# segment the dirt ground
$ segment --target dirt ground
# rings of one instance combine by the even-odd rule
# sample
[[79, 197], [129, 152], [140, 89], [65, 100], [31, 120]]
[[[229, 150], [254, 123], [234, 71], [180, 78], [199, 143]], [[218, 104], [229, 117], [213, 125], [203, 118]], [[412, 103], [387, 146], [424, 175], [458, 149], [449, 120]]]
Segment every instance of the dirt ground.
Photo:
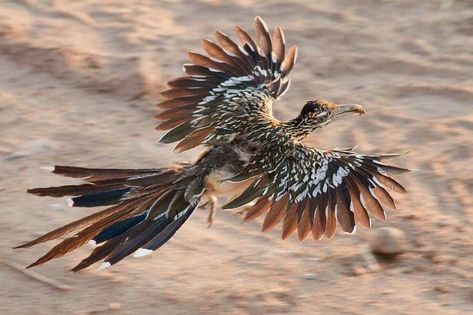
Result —
[[[346, 314], [473, 314], [473, 37], [473, 0], [387, 1], [367, 0], [307, 1], [203, 1], [25, 0], [0, 1], [0, 314]], [[71, 287], [62, 291], [11, 268], [11, 264], [27, 265], [53, 245], [49, 243], [27, 250], [10, 249], [15, 245], [94, 211], [67, 207], [65, 200], [26, 195], [25, 188], [77, 182], [43, 172], [39, 166], [61, 164], [94, 167], [157, 167], [176, 160], [192, 160], [198, 153], [198, 149], [176, 156], [168, 145], [159, 144], [153, 117], [159, 91], [164, 88], [165, 81], [180, 74], [188, 50], [200, 51], [200, 38], [210, 37], [216, 28], [231, 34], [235, 23], [251, 29], [254, 16], [261, 15], [270, 26], [282, 25], [288, 43], [299, 46], [299, 60], [292, 74], [292, 89], [274, 107], [278, 118], [293, 118], [307, 99], [319, 98], [364, 104], [369, 114], [360, 118], [346, 117], [310, 137], [310, 142], [322, 148], [358, 146], [360, 153], [411, 151], [397, 162], [416, 171], [401, 177], [410, 194], [399, 197], [399, 210], [388, 212], [388, 222], [375, 222], [372, 230], [361, 229], [354, 235], [339, 233], [331, 241], [280, 241], [279, 230], [262, 235], [259, 222], [241, 225], [238, 217], [219, 211], [213, 228], [207, 228], [205, 211], [199, 211], [160, 251], [142, 259], [130, 258], [107, 270], [97, 272], [97, 265], [76, 274], [67, 271], [91, 250], [87, 247], [33, 270], [42, 275]], [[394, 260], [380, 260], [381, 270], [367, 273], [364, 255], [370, 232], [384, 226], [402, 228], [408, 239], [406, 252]]]

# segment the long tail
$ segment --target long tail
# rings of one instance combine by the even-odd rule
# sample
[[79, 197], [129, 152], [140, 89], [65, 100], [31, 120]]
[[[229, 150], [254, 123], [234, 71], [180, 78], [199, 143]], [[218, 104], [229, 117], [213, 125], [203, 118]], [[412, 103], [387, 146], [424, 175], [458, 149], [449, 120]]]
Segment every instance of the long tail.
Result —
[[95, 169], [65, 166], [55, 166], [53, 172], [70, 177], [83, 178], [87, 183], [67, 186], [31, 189], [27, 192], [40, 196], [51, 196], [55, 197], [72, 196], [68, 204], [74, 207], [91, 207], [108, 205], [112, 206], [54, 230], [15, 248], [25, 248], [75, 232], [72, 236], [65, 239], [32, 264], [28, 268], [44, 263], [52, 259], [60, 257], [92, 240], [101, 245], [95, 248], [90, 256], [81, 261], [72, 271], [79, 271], [100, 260], [104, 260], [104, 266], [114, 265], [133, 252], [137, 256], [143, 256], [157, 249], [170, 239], [194, 211], [205, 189], [202, 176], [196, 176], [193, 165], [182, 164], [170, 168], [152, 169]]

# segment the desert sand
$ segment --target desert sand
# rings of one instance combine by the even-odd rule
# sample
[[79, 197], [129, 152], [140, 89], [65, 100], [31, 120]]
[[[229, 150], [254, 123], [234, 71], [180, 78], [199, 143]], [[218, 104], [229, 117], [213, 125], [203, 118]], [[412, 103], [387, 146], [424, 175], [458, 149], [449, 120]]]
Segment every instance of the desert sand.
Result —
[[[209, 1], [7, 0], [0, 1], [0, 211], [0, 314], [431, 314], [464, 314], [473, 312], [473, 6], [472, 0], [388, 1], [363, 0], [311, 1]], [[173, 161], [195, 159], [199, 149], [177, 156], [170, 146], [158, 143], [160, 134], [154, 131], [156, 104], [167, 80], [179, 75], [188, 50], [201, 51], [200, 38], [210, 37], [216, 28], [230, 34], [235, 23], [251, 29], [254, 16], [261, 15], [271, 27], [282, 25], [289, 45], [298, 45], [299, 55], [289, 92], [274, 106], [277, 118], [293, 118], [307, 99], [324, 98], [337, 102], [364, 103], [368, 113], [361, 117], [345, 117], [310, 137], [309, 142], [322, 148], [358, 146], [358, 152], [409, 152], [396, 163], [416, 170], [400, 178], [410, 194], [398, 197], [398, 210], [390, 211], [386, 222], [375, 221], [372, 230], [359, 229], [354, 236], [338, 232], [332, 241], [280, 241], [279, 230], [262, 235], [259, 222], [241, 225], [238, 216], [220, 211], [212, 228], [207, 228], [205, 211], [198, 211], [163, 249], [143, 259], [130, 258], [109, 269], [97, 272], [97, 265], [76, 274], [67, 271], [92, 250], [88, 246], [35, 269], [39, 274], [68, 286], [70, 290], [59, 290], [9, 267], [12, 263], [26, 266], [52, 246], [51, 242], [28, 250], [12, 250], [14, 246], [95, 210], [68, 208], [64, 199], [40, 198], [24, 193], [27, 188], [78, 182], [43, 172], [39, 166], [58, 164], [94, 167], [158, 167]], [[407, 250], [394, 260], [379, 259], [380, 270], [370, 271], [366, 261], [366, 243], [372, 231], [385, 226], [399, 228], [407, 234]]]

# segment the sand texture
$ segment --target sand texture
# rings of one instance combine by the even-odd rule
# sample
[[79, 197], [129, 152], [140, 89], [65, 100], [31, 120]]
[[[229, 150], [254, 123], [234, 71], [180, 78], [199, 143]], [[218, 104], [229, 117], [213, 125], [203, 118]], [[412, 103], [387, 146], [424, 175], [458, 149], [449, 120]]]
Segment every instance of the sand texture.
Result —
[[[0, 314], [413, 314], [473, 314], [473, 0], [385, 1], [366, 0], [308, 1], [229, 1], [1, 0], [0, 13]], [[262, 235], [259, 222], [241, 225], [239, 217], [220, 211], [212, 228], [207, 228], [205, 211], [198, 211], [170, 242], [148, 258], [131, 258], [105, 271], [97, 271], [97, 265], [75, 275], [67, 271], [91, 251], [87, 246], [38, 268], [34, 271], [69, 287], [62, 291], [11, 268], [11, 263], [26, 266], [52, 246], [51, 242], [28, 250], [11, 250], [16, 245], [92, 212], [88, 209], [68, 208], [64, 199], [40, 198], [24, 193], [27, 188], [78, 182], [43, 172], [39, 166], [56, 164], [95, 167], [156, 167], [178, 160], [193, 160], [199, 149], [177, 156], [170, 146], [157, 143], [160, 134], [154, 131], [155, 104], [167, 80], [179, 75], [188, 50], [201, 51], [200, 40], [218, 29], [230, 34], [235, 23], [251, 29], [254, 16], [261, 15], [270, 26], [282, 25], [288, 44], [299, 46], [299, 59], [293, 71], [290, 91], [274, 106], [277, 118], [293, 118], [307, 99], [324, 98], [337, 102], [364, 103], [368, 115], [343, 118], [310, 137], [309, 142], [322, 148], [358, 146], [360, 153], [411, 151], [396, 163], [417, 170], [400, 178], [410, 194], [399, 197], [398, 210], [388, 212], [388, 222], [374, 221], [374, 229], [387, 226], [402, 229], [406, 235], [406, 251], [394, 260], [379, 260], [380, 269], [369, 270], [365, 247], [372, 231], [360, 228], [354, 236], [339, 232], [331, 241], [280, 241], [279, 230]]]

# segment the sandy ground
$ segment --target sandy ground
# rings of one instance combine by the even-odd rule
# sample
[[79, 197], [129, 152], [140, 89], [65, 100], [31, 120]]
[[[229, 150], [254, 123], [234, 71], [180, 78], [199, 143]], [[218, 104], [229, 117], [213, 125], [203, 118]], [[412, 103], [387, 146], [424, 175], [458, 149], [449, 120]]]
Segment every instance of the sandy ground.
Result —
[[[355, 235], [338, 234], [332, 241], [312, 242], [281, 241], [277, 231], [261, 235], [259, 222], [241, 225], [238, 217], [220, 212], [212, 229], [206, 228], [206, 212], [200, 210], [165, 247], [149, 257], [128, 259], [107, 271], [97, 271], [95, 266], [75, 275], [66, 271], [91, 250], [86, 247], [34, 270], [71, 288], [61, 292], [0, 263], [0, 314], [264, 314], [268, 313], [321, 314], [459, 314], [473, 312], [473, 168], [473, 0], [441, 1], [377, 1], [373, 0], [301, 1], [132, 1], [127, 5], [115, 0], [3, 0], [0, 4], [0, 260], [26, 266], [52, 245], [14, 252], [11, 247], [86, 214], [91, 210], [67, 208], [64, 200], [26, 195], [25, 188], [73, 182], [41, 171], [41, 165], [64, 164], [98, 167], [159, 167], [173, 160], [195, 158], [197, 149], [178, 157], [167, 146], [158, 144], [153, 120], [154, 106], [165, 81], [179, 74], [187, 50], [200, 50], [200, 38], [211, 35], [216, 27], [230, 34], [235, 23], [250, 28], [255, 15], [262, 15], [270, 26], [281, 25], [285, 30], [288, 43], [298, 45], [300, 50], [290, 92], [274, 107], [278, 118], [295, 117], [306, 99], [319, 98], [365, 104], [369, 115], [336, 122], [310, 138], [310, 142], [324, 148], [358, 145], [361, 152], [385, 152], [412, 151], [398, 163], [418, 170], [401, 178], [411, 194], [400, 198], [398, 211], [391, 211], [387, 222], [375, 222], [374, 229], [387, 225], [405, 230], [409, 249], [394, 261], [381, 260], [382, 271], [365, 273], [364, 246], [372, 231], [361, 228]], [[111, 310], [108, 303], [120, 303], [119, 310]]]

